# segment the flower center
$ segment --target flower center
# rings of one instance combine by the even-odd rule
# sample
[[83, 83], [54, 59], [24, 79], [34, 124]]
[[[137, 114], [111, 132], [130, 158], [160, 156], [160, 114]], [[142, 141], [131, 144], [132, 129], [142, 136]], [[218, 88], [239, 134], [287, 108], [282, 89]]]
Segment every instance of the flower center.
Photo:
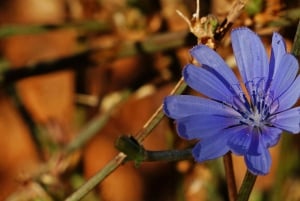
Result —
[[253, 126], [260, 127], [264, 124], [264, 120], [263, 115], [260, 114], [256, 108], [255, 108], [253, 113], [250, 114], [248, 118], [249, 118], [250, 122], [248, 124]]
[[272, 107], [270, 106], [275, 105], [270, 92], [269, 91], [265, 91], [264, 79], [258, 79], [260, 80], [256, 82], [254, 81], [248, 82], [246, 85], [248, 92], [252, 92], [248, 95], [250, 96], [250, 100], [247, 100], [247, 99], [244, 94], [239, 97], [239, 101], [238, 102], [237, 100], [235, 105], [238, 109], [237, 110], [241, 115], [242, 116], [240, 120], [241, 124], [246, 124], [253, 127], [261, 127], [268, 123], [268, 119], [270, 115]]

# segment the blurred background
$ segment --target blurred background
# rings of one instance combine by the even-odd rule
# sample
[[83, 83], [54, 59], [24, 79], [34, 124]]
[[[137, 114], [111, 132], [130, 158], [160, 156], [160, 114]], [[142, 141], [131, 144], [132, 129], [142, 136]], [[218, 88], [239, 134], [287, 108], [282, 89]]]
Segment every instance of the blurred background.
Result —
[[[190, 19], [197, 8], [194, 0], [11, 0], [0, 2], [0, 200], [63, 200], [99, 170], [118, 153], [114, 146], [116, 138], [121, 135], [133, 135], [138, 132], [179, 80], [183, 66], [192, 60], [187, 50], [197, 44], [197, 38], [190, 33], [187, 24], [176, 12], [177, 9]], [[94, 201], [169, 201], [174, 200], [181, 201], [228, 201], [223, 164], [222, 159], [196, 165], [192, 160], [176, 162], [146, 162], [137, 167], [130, 162], [123, 165], [83, 199]], [[274, 200], [300, 201], [300, 179], [299, 146], [300, 140], [298, 136], [285, 135], [278, 146], [272, 149], [273, 160], [270, 174], [258, 179], [251, 197], [253, 201]], [[261, 36], [269, 53], [272, 33], [277, 30], [287, 41], [287, 50], [291, 49], [300, 15], [300, 0], [279, 1], [249, 0], [244, 12], [234, 23], [233, 27], [248, 26]], [[183, 149], [194, 144], [178, 138], [172, 122], [165, 117], [145, 141], [144, 148], [151, 150]], [[234, 0], [201, 0], [200, 5], [200, 16], [212, 14], [221, 22], [231, 10]], [[231, 67], [236, 71], [228, 34], [220, 41], [217, 50]], [[244, 160], [239, 157], [234, 157], [234, 165], [238, 187], [241, 183], [245, 172]], [[188, 89], [184, 93], [194, 93]]]

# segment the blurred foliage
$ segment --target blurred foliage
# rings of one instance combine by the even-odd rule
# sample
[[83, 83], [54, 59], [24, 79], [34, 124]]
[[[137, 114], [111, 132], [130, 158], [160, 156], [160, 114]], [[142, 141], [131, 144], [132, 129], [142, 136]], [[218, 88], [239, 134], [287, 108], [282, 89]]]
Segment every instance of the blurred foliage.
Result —
[[[189, 0], [53, 0], [13, 0], [0, 2], [0, 144], [1, 148], [0, 155], [0, 200], [63, 200], [108, 163], [118, 153], [114, 146], [116, 139], [123, 134], [131, 135], [139, 132], [149, 118], [154, 113], [181, 75], [182, 66], [191, 61], [188, 50], [197, 43], [197, 39], [189, 33], [188, 25], [175, 11], [179, 10], [190, 19], [195, 11], [195, 0]], [[176, 162], [142, 162], [138, 169], [131, 163], [124, 164], [103, 181], [96, 189], [86, 196], [83, 200], [135, 201], [139, 200], [152, 201], [184, 200], [188, 201], [201, 200], [228, 200], [223, 164], [220, 160], [197, 165], [191, 160]], [[297, 160], [299, 153], [299, 137], [286, 135], [279, 146], [272, 149], [273, 163], [271, 173], [267, 176], [258, 178], [251, 201], [280, 200], [295, 201], [300, 199], [299, 171], [300, 165]], [[277, 0], [271, 1], [249, 0], [246, 10], [234, 23], [233, 27], [248, 26], [261, 35], [268, 46], [273, 31], [278, 31], [287, 39], [287, 49], [291, 49], [300, 14], [300, 5], [298, 0], [284, 1]], [[145, 149], [158, 151], [173, 149], [184, 149], [191, 146], [194, 142], [186, 142], [178, 138], [172, 122], [164, 118], [142, 145]], [[233, 0], [201, 1], [201, 16], [212, 14], [222, 21], [231, 10]], [[232, 60], [232, 54], [227, 33], [216, 49], [229, 64]], [[238, 187], [241, 183], [245, 172], [244, 161], [239, 157], [234, 157], [234, 168]], [[188, 88], [184, 93], [192, 93]]]

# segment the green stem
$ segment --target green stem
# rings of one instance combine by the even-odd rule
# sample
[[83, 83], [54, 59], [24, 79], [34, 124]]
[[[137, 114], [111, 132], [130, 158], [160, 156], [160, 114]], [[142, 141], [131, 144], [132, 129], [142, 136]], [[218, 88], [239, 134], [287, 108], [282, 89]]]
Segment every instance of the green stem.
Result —
[[299, 57], [300, 55], [300, 19], [297, 27], [297, 30], [295, 35], [292, 49], [292, 54], [293, 54], [297, 57]]
[[192, 158], [192, 149], [178, 150], [155, 151], [151, 151], [147, 150], [140, 144], [137, 141], [133, 136], [124, 136], [124, 135], [119, 137], [116, 141], [115, 146], [119, 151], [124, 153], [127, 156], [126, 160], [131, 160], [135, 161], [136, 164], [147, 161], [172, 161], [183, 160]]
[[176, 150], [158, 151], [146, 151], [146, 154], [145, 161], [176, 161], [183, 160], [192, 159], [192, 149], [187, 149], [183, 150]]
[[237, 200], [235, 201], [248, 201], [249, 198], [252, 191], [254, 185], [256, 181], [257, 177], [258, 176], [254, 175], [247, 170], [247, 171], [243, 180], [243, 182], [237, 196]]

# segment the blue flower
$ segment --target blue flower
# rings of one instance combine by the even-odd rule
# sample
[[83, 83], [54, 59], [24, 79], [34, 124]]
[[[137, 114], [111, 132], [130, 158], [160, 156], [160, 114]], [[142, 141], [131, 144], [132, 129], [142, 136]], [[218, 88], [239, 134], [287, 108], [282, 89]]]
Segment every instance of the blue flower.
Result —
[[183, 69], [183, 76], [188, 86], [208, 97], [206, 98], [188, 95], [177, 95], [166, 97], [164, 101], [164, 111], [167, 116], [176, 120], [177, 130], [180, 136], [188, 140], [193, 139], [200, 139], [193, 149], [193, 155], [196, 161], [201, 162], [220, 157], [230, 151], [238, 155], [242, 155], [250, 172], [257, 175], [263, 175], [268, 173], [271, 165], [271, 158], [268, 148], [277, 144], [283, 129], [296, 135], [300, 130], [300, 107], [290, 108], [299, 100], [300, 90], [300, 76], [297, 76], [298, 68], [298, 63], [295, 57], [287, 52], [283, 38], [277, 33], [273, 33], [271, 55], [269, 62], [263, 45], [259, 37], [249, 29], [244, 27], [236, 29], [231, 32], [232, 45], [235, 57], [242, 79], [242, 84], [237, 78], [221, 57], [216, 52], [204, 45], [199, 45], [191, 49], [190, 54], [201, 64], [200, 68], [190, 63]]

